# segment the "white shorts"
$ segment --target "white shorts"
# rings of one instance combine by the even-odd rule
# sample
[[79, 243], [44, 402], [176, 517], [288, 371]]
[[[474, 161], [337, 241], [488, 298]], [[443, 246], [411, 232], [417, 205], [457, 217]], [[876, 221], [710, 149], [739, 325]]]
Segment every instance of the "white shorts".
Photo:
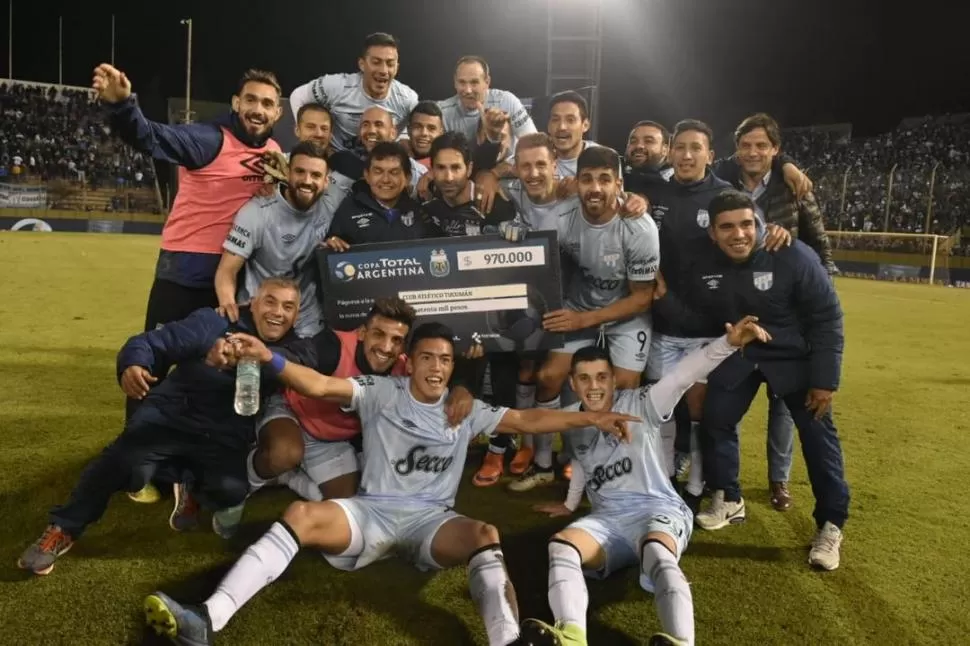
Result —
[[[691, 536], [693, 519], [689, 509], [666, 506], [627, 513], [592, 513], [569, 525], [567, 529], [580, 529], [592, 536], [605, 552], [605, 564], [597, 570], [583, 570], [587, 578], [602, 579], [621, 569], [639, 564], [641, 544], [646, 535], [652, 532], [661, 532], [672, 537], [676, 543], [678, 560], [686, 549]], [[640, 580], [641, 587], [648, 592], [654, 592], [653, 583], [641, 571]]]
[[304, 453], [301, 467], [317, 485], [322, 484], [342, 475], [358, 472], [360, 468], [356, 451], [349, 441], [330, 441], [320, 440], [307, 433], [296, 416], [286, 402], [282, 395], [277, 394], [268, 398], [264, 412], [257, 424], [257, 436], [265, 425], [276, 419], [289, 419], [301, 428], [304, 442]]
[[399, 501], [373, 500], [358, 496], [353, 498], [333, 500], [344, 510], [351, 528], [351, 545], [361, 545], [357, 554], [345, 552], [339, 555], [324, 555], [331, 565], [342, 570], [353, 571], [392, 556], [401, 556], [422, 571], [443, 569], [431, 556], [431, 547], [435, 536], [443, 524], [460, 516], [450, 508], [424, 503], [403, 503]]
[[553, 352], [572, 355], [582, 348], [599, 344], [602, 337], [607, 342], [611, 359], [615, 367], [636, 372], [642, 372], [647, 363], [648, 353], [651, 346], [651, 322], [648, 316], [639, 316], [627, 320], [604, 325], [599, 328], [581, 330], [566, 334], [563, 348], [549, 350]]
[[[671, 371], [684, 357], [692, 351], [711, 342], [715, 338], [685, 338], [659, 334], [654, 336], [651, 343], [647, 365], [647, 381], [658, 381]], [[698, 383], [706, 383], [706, 380], [702, 380]]]

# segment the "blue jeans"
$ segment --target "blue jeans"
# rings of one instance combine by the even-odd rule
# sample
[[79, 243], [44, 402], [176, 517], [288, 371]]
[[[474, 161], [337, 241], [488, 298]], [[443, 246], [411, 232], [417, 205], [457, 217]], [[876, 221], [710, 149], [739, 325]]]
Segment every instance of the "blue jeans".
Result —
[[793, 448], [794, 430], [794, 421], [784, 399], [774, 396], [769, 387], [767, 391], [769, 401], [766, 450], [769, 482], [788, 482], [791, 468]]

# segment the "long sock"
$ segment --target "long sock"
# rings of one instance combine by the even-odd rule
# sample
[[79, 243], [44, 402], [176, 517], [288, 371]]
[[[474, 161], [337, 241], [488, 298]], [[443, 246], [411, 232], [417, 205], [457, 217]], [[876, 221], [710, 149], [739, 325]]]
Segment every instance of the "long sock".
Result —
[[246, 464], [250, 493], [253, 493], [264, 486], [269, 481], [262, 477], [256, 472], [254, 462], [255, 456], [259, 448], [252, 450], [247, 458]]
[[[535, 454], [534, 461], [537, 466], [543, 469], [550, 469], [552, 466], [552, 454], [553, 434], [546, 433], [535, 436]], [[561, 406], [559, 397], [558, 396], [553, 399], [545, 402], [536, 402], [537, 408], [558, 410]]]
[[[515, 402], [515, 407], [520, 410], [523, 410], [535, 407], [535, 399], [536, 387], [534, 383], [528, 384], [519, 382], [516, 387]], [[526, 434], [522, 436], [522, 446], [531, 448], [534, 447], [534, 436], [530, 434]]]
[[292, 530], [284, 522], [280, 521], [273, 524], [265, 534], [248, 548], [221, 582], [215, 592], [205, 603], [215, 632], [221, 630], [233, 615], [259, 591], [270, 584], [284, 571], [300, 549], [298, 541]]
[[698, 422], [691, 422], [690, 440], [691, 442], [691, 460], [687, 483], [685, 488], [688, 493], [695, 496], [699, 496], [703, 493], [704, 479], [702, 463], [703, 459], [702, 453], [700, 447], [700, 437], [699, 439], [700, 425]]
[[674, 478], [676, 469], [675, 460], [675, 449], [677, 429], [676, 421], [672, 419], [660, 425], [660, 434], [662, 443], [664, 462], [666, 466], [669, 477]]
[[470, 591], [484, 621], [490, 646], [505, 646], [519, 638], [519, 620], [516, 596], [505, 565], [504, 556], [498, 543], [478, 549], [468, 561], [468, 574]]
[[649, 539], [642, 547], [641, 562], [642, 572], [650, 578], [655, 588], [655, 604], [663, 631], [676, 638], [685, 641], [692, 646], [694, 642], [694, 623], [692, 594], [688, 583], [673, 554], [663, 544]]
[[548, 594], [549, 605], [557, 622], [576, 624], [585, 632], [588, 603], [588, 593], [582, 569], [580, 553], [576, 547], [564, 541], [553, 539], [548, 544], [549, 563]]
[[322, 501], [323, 497], [319, 486], [301, 467], [297, 467], [292, 470], [281, 475], [278, 479], [280, 483], [284, 484], [299, 495], [303, 499], [311, 501]]

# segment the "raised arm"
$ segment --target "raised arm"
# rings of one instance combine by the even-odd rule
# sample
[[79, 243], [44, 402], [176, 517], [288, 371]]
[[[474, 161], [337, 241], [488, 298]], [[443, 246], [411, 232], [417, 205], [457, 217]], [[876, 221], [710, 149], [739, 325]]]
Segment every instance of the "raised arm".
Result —
[[132, 94], [132, 85], [124, 73], [110, 65], [102, 64], [94, 70], [93, 87], [108, 109], [108, 121], [113, 131], [128, 145], [159, 160], [181, 165], [191, 170], [204, 167], [214, 160], [222, 146], [223, 134], [218, 126], [206, 123], [169, 125], [151, 121], [145, 117]]
[[630, 436], [627, 426], [627, 422], [640, 422], [639, 418], [625, 414], [612, 412], [565, 411], [533, 408], [522, 410], [510, 409], [503, 415], [496, 428], [497, 433], [512, 434], [538, 434], [558, 432], [581, 428], [595, 427], [604, 432], [610, 433], [624, 440], [628, 440]]

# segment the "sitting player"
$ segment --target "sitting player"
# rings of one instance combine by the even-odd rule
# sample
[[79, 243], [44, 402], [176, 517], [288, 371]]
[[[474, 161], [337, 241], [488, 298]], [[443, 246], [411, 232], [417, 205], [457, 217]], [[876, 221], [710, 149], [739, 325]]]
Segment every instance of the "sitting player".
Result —
[[628, 434], [625, 422], [638, 418], [613, 412], [569, 412], [533, 409], [522, 411], [488, 406], [476, 400], [470, 414], [455, 428], [445, 420], [444, 405], [454, 361], [453, 332], [436, 322], [417, 327], [410, 343], [407, 365], [410, 378], [361, 375], [349, 380], [324, 376], [309, 368], [289, 363], [249, 335], [234, 335], [240, 354], [268, 363], [286, 385], [306, 396], [328, 399], [354, 408], [362, 419], [364, 456], [362, 480], [357, 497], [329, 501], [294, 503], [260, 540], [250, 546], [205, 604], [197, 608], [184, 607], [159, 591], [145, 599], [145, 610], [149, 626], [181, 644], [209, 644], [237, 610], [284, 571], [301, 547], [321, 550], [333, 566], [354, 571], [396, 553], [403, 555], [421, 569], [436, 569], [467, 563], [471, 593], [485, 621], [490, 646], [520, 643], [515, 595], [504, 564], [497, 528], [452, 511], [470, 439], [479, 434], [508, 433], [546, 433], [591, 426], [625, 438]]
[[639, 562], [641, 587], [653, 592], [663, 631], [651, 637], [650, 646], [692, 646], [694, 642], [693, 606], [690, 588], [677, 562], [689, 541], [694, 516], [674, 490], [667, 473], [659, 426], [671, 417], [675, 405], [693, 383], [707, 375], [738, 348], [756, 340], [766, 343], [771, 337], [755, 323], [755, 317], [747, 317], [733, 326], [728, 323], [726, 335], [690, 353], [655, 385], [637, 389], [616, 390], [615, 369], [607, 351], [593, 346], [577, 350], [571, 361], [571, 386], [582, 401], [564, 410], [613, 411], [639, 417], [644, 421], [631, 425], [632, 443], [622, 445], [593, 427], [572, 432], [575, 459], [570, 494], [565, 504], [540, 505], [537, 509], [555, 516], [572, 514], [581, 499], [583, 475], [593, 512], [555, 535], [549, 543], [549, 602], [557, 624], [553, 627], [532, 618], [523, 623], [523, 633], [535, 643], [562, 646], [584, 646], [588, 595], [583, 575], [600, 578]]

